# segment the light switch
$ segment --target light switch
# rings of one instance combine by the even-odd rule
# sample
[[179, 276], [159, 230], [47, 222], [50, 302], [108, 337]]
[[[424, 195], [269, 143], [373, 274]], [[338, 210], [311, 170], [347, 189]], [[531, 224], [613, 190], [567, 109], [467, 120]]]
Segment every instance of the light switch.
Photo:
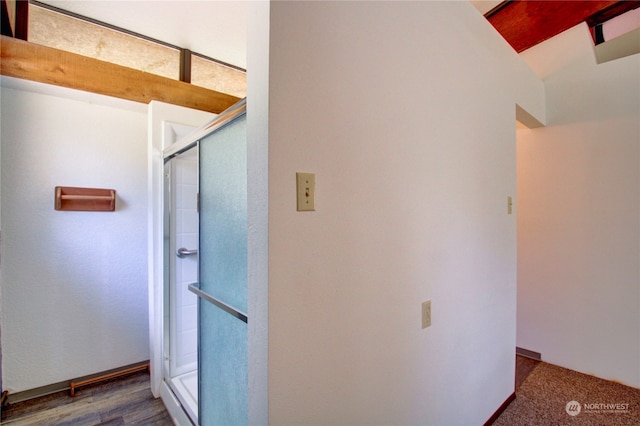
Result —
[[511, 215], [513, 211], [513, 204], [512, 197], [510, 196], [508, 196], [507, 202], [507, 206], [508, 214]]
[[315, 174], [298, 172], [296, 173], [297, 183], [297, 211], [315, 211], [314, 196], [315, 198]]

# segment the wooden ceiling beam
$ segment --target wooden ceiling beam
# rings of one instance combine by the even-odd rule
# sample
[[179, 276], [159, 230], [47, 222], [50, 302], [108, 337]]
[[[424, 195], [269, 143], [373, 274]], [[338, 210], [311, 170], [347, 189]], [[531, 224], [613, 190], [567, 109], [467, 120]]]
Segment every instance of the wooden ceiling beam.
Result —
[[597, 13], [620, 2], [619, 0], [609, 1], [592, 0], [584, 1], [531, 1], [516, 0], [508, 2], [486, 17], [489, 21], [515, 50], [519, 53], [548, 39], [586, 20]]
[[210, 112], [218, 114], [237, 102], [239, 98], [233, 96], [179, 81], [64, 51], [43, 46], [1, 35], [0, 44], [0, 74], [8, 76], [95, 93], [147, 104], [153, 100]]

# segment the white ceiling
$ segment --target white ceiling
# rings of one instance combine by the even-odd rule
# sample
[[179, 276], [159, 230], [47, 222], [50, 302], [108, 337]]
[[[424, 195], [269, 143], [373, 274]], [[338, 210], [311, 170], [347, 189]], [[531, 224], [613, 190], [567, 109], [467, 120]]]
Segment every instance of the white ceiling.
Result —
[[218, 1], [214, 0], [184, 1], [176, 0], [39, 0], [43, 3], [169, 43], [246, 69], [247, 23], [247, 0]]

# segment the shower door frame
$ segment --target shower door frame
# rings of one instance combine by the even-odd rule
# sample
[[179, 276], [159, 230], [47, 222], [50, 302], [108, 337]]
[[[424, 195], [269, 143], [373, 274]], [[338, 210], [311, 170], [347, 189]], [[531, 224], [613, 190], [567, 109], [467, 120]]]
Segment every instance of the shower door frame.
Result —
[[[164, 275], [165, 271], [164, 252], [164, 191], [163, 187], [164, 175], [164, 152], [171, 146], [182, 141], [183, 134], [185, 138], [202, 128], [203, 123], [208, 123], [217, 116], [211, 113], [157, 101], [151, 101], [148, 106], [148, 151], [149, 161], [148, 165], [149, 187], [148, 221], [149, 275], [148, 285], [149, 293], [149, 317], [150, 383], [150, 389], [155, 398], [161, 398], [174, 423], [180, 425], [193, 425], [176, 397], [164, 379], [163, 351], [164, 345], [164, 320], [163, 316], [164, 296]], [[187, 128], [191, 128], [190, 133], [185, 133]]]
[[[177, 362], [179, 348], [178, 323], [179, 318], [178, 295], [182, 286], [186, 286], [178, 276], [179, 271], [176, 258], [178, 246], [185, 243], [178, 244], [178, 229], [181, 225], [179, 224], [178, 209], [185, 206], [178, 206], [182, 201], [178, 200], [185, 194], [178, 194], [179, 186], [184, 183], [179, 181], [178, 172], [179, 165], [174, 162], [180, 160], [182, 155], [193, 152], [195, 159], [196, 192], [192, 195], [197, 198], [198, 186], [198, 168], [199, 162], [198, 142], [165, 159], [164, 190], [164, 226], [165, 232], [163, 294], [163, 364], [162, 368], [163, 380], [178, 401], [182, 409], [193, 424], [197, 424], [198, 407], [188, 403], [192, 399], [187, 385], [178, 379], [195, 370], [197, 376], [197, 345], [196, 349], [196, 367], [191, 371], [183, 371]], [[194, 244], [198, 248], [198, 237], [195, 243], [188, 245], [191, 249]], [[191, 281], [198, 281], [198, 274], [196, 269], [196, 276]], [[200, 265], [196, 256], [196, 268]], [[197, 390], [195, 401], [197, 405]], [[186, 289], [181, 289], [189, 294]], [[180, 383], [176, 384], [176, 378]], [[181, 261], [188, 261], [188, 258]]]
[[[150, 388], [154, 397], [169, 401], [172, 393], [164, 385], [163, 367], [164, 329], [163, 309], [165, 264], [164, 259], [164, 157], [163, 153], [171, 146], [180, 141], [186, 126], [192, 129], [192, 133], [202, 128], [203, 123], [208, 123], [217, 116], [211, 113], [157, 101], [151, 101], [148, 106], [148, 159], [148, 188], [149, 192], [148, 217], [148, 264], [149, 318]], [[181, 410], [172, 411], [169, 402], [165, 403], [176, 421], [187, 417]], [[177, 424], [189, 424], [180, 421]]]
[[[222, 113], [187, 137], [176, 142], [162, 151], [163, 164], [167, 164], [175, 157], [193, 148], [198, 149], [198, 145], [202, 139], [208, 136], [246, 113], [246, 99], [244, 99]], [[172, 417], [179, 425], [193, 424], [194, 422], [176, 396], [175, 391], [168, 383], [165, 373], [165, 359], [162, 360], [160, 387], [159, 393]], [[165, 282], [170, 279], [168, 266], [172, 263], [169, 257], [173, 254], [163, 245], [163, 272], [162, 285], [163, 291], [161, 297], [165, 299], [164, 294]], [[163, 228], [167, 227], [166, 206], [167, 202], [163, 188]], [[164, 323], [166, 319], [163, 311], [163, 321], [162, 330], [163, 340], [162, 347], [163, 353], [167, 336]], [[198, 368], [200, 368], [200, 360], [198, 360]], [[195, 416], [199, 415], [200, 407]], [[244, 319], [239, 317], [246, 322], [246, 314]], [[166, 300], [161, 305], [165, 306]]]

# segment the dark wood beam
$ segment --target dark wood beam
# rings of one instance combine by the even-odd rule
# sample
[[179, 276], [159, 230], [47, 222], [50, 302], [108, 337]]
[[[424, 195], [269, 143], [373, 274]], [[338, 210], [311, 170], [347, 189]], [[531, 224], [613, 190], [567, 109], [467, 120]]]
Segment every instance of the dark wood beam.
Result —
[[22, 40], [28, 40], [28, 27], [29, 5], [28, 0], [17, 0], [15, 7], [16, 7], [15, 25], [14, 36]]
[[12, 22], [12, 18], [9, 13], [10, 6], [6, 0], [0, 0], [0, 15], [1, 13], [0, 30], [2, 35], [12, 37], [14, 36], [14, 23]]
[[619, 0], [609, 1], [592, 0], [586, 1], [533, 1], [515, 0], [509, 2], [488, 16], [488, 20], [518, 53], [538, 44], [586, 20], [597, 13], [620, 2]]
[[145, 103], [155, 100], [218, 114], [241, 99], [233, 96], [164, 77], [56, 49], [38, 45], [2, 35], [0, 42], [0, 73], [3, 75], [71, 88], [133, 101]]
[[192, 66], [191, 59], [191, 51], [188, 49], [180, 49], [180, 65], [179, 80], [187, 83], [191, 83], [191, 70]]

